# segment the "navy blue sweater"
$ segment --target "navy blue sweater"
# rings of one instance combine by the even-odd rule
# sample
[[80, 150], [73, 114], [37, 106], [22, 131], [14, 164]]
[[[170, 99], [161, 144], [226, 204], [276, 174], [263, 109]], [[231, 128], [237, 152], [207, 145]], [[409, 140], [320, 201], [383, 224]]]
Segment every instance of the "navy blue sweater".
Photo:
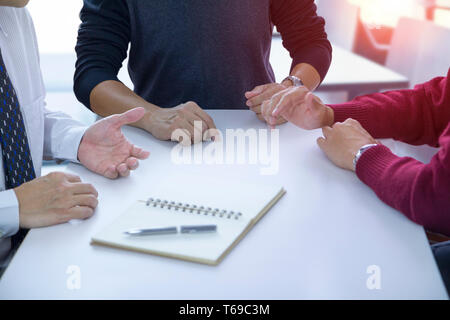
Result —
[[258, 85], [273, 82], [274, 76], [269, 60], [273, 24], [276, 25], [282, 36], [284, 44], [293, 59], [293, 66], [302, 62], [308, 63], [315, 67], [323, 80], [331, 61], [331, 47], [324, 30], [324, 20], [316, 15], [316, 7], [312, 0], [119, 0], [85, 0], [80, 15], [81, 21], [76, 48], [77, 56], [76, 70], [74, 78], [74, 91], [79, 101], [90, 108], [90, 91], [98, 84], [107, 80], [118, 80], [117, 75], [127, 54], [128, 47], [130, 43], [128, 70], [136, 93], [148, 101], [162, 107], [172, 107], [188, 101], [194, 101], [206, 109], [231, 108], [245, 108], [244, 92]]

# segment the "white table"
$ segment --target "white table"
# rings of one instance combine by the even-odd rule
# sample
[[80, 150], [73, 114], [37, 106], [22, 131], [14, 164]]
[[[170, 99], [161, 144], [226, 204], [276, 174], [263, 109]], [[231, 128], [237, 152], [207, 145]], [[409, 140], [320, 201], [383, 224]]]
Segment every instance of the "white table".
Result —
[[[134, 142], [150, 150], [152, 156], [129, 178], [111, 181], [91, 173], [78, 165], [70, 165], [69, 171], [81, 176], [83, 180], [94, 184], [99, 191], [99, 206], [94, 216], [80, 224], [68, 224], [31, 230], [0, 282], [0, 299], [23, 298], [90, 299], [94, 298], [205, 299], [313, 299], [317, 298], [346, 299], [446, 299], [447, 296], [423, 229], [380, 201], [370, 189], [360, 182], [354, 174], [340, 169], [331, 164], [316, 146], [315, 141], [320, 131], [307, 132], [285, 124], [280, 131], [280, 169], [277, 175], [265, 176], [259, 175], [259, 165], [175, 165], [170, 162], [170, 152], [174, 143], [157, 141], [146, 133], [134, 128], [126, 128], [126, 135]], [[219, 265], [214, 267], [149, 255], [89, 245], [91, 236], [122, 213], [144, 190], [150, 196], [153, 188], [168, 175], [174, 176], [182, 172], [211, 178], [281, 184], [288, 192], [281, 200]], [[212, 115], [221, 131], [227, 128], [266, 128], [250, 111], [212, 111]], [[366, 287], [367, 267], [375, 264], [381, 269], [381, 290], [370, 290]], [[66, 272], [71, 265], [78, 266], [81, 273], [81, 289], [68, 290]]]
[[[359, 95], [392, 89], [401, 89], [409, 87], [409, 81], [406, 77], [391, 70], [383, 66], [333, 44], [332, 64], [321, 86], [315, 91], [320, 92], [327, 92], [344, 91], [348, 92], [348, 101]], [[286, 50], [282, 45], [282, 41], [280, 37], [274, 37], [272, 43], [271, 55], [270, 59], [277, 81], [281, 81], [289, 73], [292, 60]]]

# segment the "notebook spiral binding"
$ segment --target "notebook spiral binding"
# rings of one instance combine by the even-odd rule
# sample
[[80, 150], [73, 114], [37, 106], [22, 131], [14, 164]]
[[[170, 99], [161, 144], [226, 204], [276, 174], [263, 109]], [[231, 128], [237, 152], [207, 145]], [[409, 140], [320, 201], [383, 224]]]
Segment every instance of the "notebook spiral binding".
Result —
[[151, 198], [148, 198], [145, 202], [146, 206], [158, 207], [181, 212], [194, 213], [201, 215], [209, 216], [213, 216], [221, 218], [232, 219], [239, 220], [242, 216], [241, 212], [230, 211], [226, 210], [222, 210], [215, 208], [200, 206], [184, 203], [164, 200]]

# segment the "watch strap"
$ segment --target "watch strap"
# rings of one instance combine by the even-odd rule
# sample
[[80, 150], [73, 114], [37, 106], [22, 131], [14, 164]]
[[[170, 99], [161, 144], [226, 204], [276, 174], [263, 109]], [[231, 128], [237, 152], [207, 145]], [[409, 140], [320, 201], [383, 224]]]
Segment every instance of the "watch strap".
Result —
[[356, 171], [356, 166], [358, 161], [364, 152], [371, 148], [372, 147], [379, 145], [377, 144], [367, 144], [363, 146], [362, 146], [358, 151], [355, 156], [353, 160], [353, 166]]
[[283, 81], [283, 82], [287, 80], [290, 80], [293, 84], [294, 87], [304, 86], [304, 84], [301, 79], [295, 76], [289, 75], [291, 76], [286, 77]]

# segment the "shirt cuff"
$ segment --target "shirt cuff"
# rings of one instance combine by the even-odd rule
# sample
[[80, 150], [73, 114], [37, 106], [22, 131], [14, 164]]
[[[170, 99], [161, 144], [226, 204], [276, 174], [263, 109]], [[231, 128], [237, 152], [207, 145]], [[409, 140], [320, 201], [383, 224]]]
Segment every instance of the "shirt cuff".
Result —
[[[79, 163], [78, 158], [78, 152], [79, 146], [84, 135], [88, 127], [74, 127], [69, 129], [65, 133], [65, 137], [60, 149], [57, 153], [56, 158], [61, 159], [67, 160], [75, 163]], [[74, 147], [68, 148], [64, 146], [72, 146]]]
[[11, 236], [17, 233], [19, 229], [19, 206], [17, 198], [15, 193], [13, 189], [8, 190], [0, 192], [0, 239], [6, 238]]

